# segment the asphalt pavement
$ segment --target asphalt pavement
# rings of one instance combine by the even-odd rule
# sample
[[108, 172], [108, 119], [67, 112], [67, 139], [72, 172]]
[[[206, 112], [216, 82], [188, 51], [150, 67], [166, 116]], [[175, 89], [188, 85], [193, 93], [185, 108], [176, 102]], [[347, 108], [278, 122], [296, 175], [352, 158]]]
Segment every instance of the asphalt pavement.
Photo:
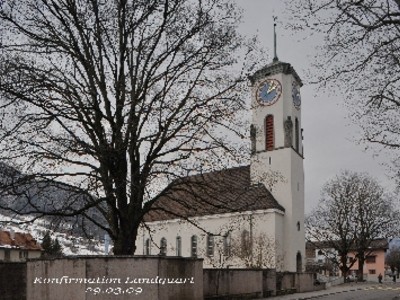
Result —
[[[365, 293], [373, 294], [370, 292], [375, 292], [377, 295], [385, 293], [385, 297], [373, 298], [370, 299], [389, 300], [400, 300], [400, 282], [395, 283], [387, 281], [381, 284], [374, 282], [347, 283], [331, 287], [327, 289], [313, 292], [297, 293], [288, 295], [272, 297], [263, 299], [268, 300], [300, 300], [321, 298], [332, 299], [347, 299], [346, 295], [353, 295], [348, 299], [366, 299], [369, 297], [361, 296]], [[354, 296], [360, 293], [360, 297]]]

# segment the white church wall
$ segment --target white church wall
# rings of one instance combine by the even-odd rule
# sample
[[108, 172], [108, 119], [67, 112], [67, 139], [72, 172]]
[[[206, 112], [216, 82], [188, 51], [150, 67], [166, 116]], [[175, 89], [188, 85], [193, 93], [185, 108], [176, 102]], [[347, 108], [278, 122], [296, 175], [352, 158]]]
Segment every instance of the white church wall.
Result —
[[289, 148], [286, 148], [277, 150], [259, 153], [257, 158], [263, 163], [251, 164], [254, 169], [253, 174], [258, 174], [265, 170], [271, 170], [278, 173], [281, 177], [270, 190], [274, 197], [285, 209], [285, 214], [283, 224], [283, 232], [284, 238], [282, 243], [285, 250], [285, 270], [292, 271], [297, 271], [297, 265], [296, 256], [299, 251], [303, 261], [302, 265], [304, 266], [305, 251], [304, 218], [304, 177], [302, 163], [302, 159], [299, 159], [298, 154]]
[[304, 178], [303, 163], [301, 159], [298, 159], [298, 155], [292, 151], [292, 189], [293, 205], [292, 216], [291, 220], [292, 222], [291, 226], [293, 234], [291, 237], [293, 241], [292, 245], [295, 245], [290, 249], [292, 250], [291, 257], [296, 257], [297, 253], [301, 253], [302, 263], [302, 269], [305, 270], [305, 260], [306, 256], [305, 251], [305, 240], [304, 217]]
[[[251, 158], [251, 183], [256, 184], [262, 182], [270, 191], [274, 197], [286, 210], [282, 222], [282, 242], [284, 261], [283, 270], [288, 271], [298, 271], [298, 253], [300, 253], [302, 261], [301, 265], [303, 269], [305, 254], [304, 217], [304, 189], [303, 152], [301, 128], [301, 109], [294, 107], [292, 93], [296, 78], [290, 74], [279, 73], [270, 75], [266, 71], [266, 76], [253, 84], [252, 111], [253, 116], [252, 123], [256, 129], [255, 139], [256, 143], [255, 151]], [[282, 88], [282, 92], [277, 101], [269, 105], [258, 104], [256, 93], [260, 85], [266, 78], [280, 81]], [[274, 149], [266, 151], [265, 117], [273, 114], [274, 122], [273, 127]], [[291, 146], [286, 144], [285, 128], [288, 117], [290, 117], [292, 124]], [[298, 147], [296, 143], [296, 134], [297, 135]], [[298, 125], [296, 129], [296, 119]]]
[[[161, 239], [165, 237], [167, 244], [166, 255], [171, 256], [177, 256], [177, 237], [181, 238], [181, 249], [180, 254], [184, 257], [191, 257], [192, 253], [192, 236], [197, 236], [197, 256], [204, 259], [203, 263], [205, 268], [235, 267], [239, 268], [257, 264], [257, 258], [247, 254], [242, 248], [242, 235], [245, 230], [253, 241], [253, 247], [263, 247], [263, 252], [261, 256], [266, 267], [275, 267], [277, 262], [282, 255], [276, 251], [282, 251], [283, 246], [280, 241], [276, 241], [275, 232], [282, 232], [282, 213], [275, 210], [261, 210], [259, 211], [213, 215], [194, 218], [189, 221], [177, 220], [173, 220], [145, 223], [150, 230], [143, 227], [136, 242], [137, 248], [136, 254], [142, 255], [146, 255], [146, 239], [151, 240], [151, 255], [160, 255]], [[213, 234], [214, 246], [212, 255], [208, 255], [207, 250], [207, 242], [208, 234]], [[230, 245], [230, 251], [227, 252], [226, 247], [227, 240]], [[224, 237], [229, 233], [230, 239]], [[254, 253], [258, 249], [253, 249]]]
[[[284, 253], [284, 215], [282, 212], [273, 214], [275, 215], [261, 214], [255, 215], [253, 219], [254, 223], [253, 236], [253, 257], [256, 267], [275, 268], [279, 271], [283, 269]], [[262, 256], [261, 265], [259, 259], [260, 254]]]

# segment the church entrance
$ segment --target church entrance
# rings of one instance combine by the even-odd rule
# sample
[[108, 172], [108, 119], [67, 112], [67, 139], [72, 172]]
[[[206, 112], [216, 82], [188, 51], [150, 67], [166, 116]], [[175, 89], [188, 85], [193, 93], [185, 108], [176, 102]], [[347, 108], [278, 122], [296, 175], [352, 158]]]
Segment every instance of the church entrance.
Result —
[[302, 256], [300, 252], [298, 252], [296, 256], [296, 272], [301, 273], [302, 271]]

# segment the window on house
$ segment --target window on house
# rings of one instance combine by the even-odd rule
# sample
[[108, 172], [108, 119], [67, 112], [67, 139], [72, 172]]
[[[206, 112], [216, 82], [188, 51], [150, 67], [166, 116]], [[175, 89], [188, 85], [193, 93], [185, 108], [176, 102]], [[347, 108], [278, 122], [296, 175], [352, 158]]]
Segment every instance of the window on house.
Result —
[[19, 251], [19, 258], [22, 259], [26, 259], [27, 257], [27, 251]]
[[367, 264], [368, 263], [375, 263], [376, 261], [376, 256], [367, 256], [365, 260]]
[[224, 237], [224, 255], [226, 256], [230, 256], [231, 254], [231, 238], [230, 233], [227, 233]]
[[145, 244], [145, 255], [151, 255], [151, 243], [150, 239], [146, 239]]
[[160, 255], [166, 255], [167, 253], [167, 242], [166, 238], [162, 237], [164, 238], [161, 238], [160, 245]]
[[295, 118], [295, 148], [298, 153], [299, 151], [299, 123], [297, 118]]
[[370, 269], [369, 272], [369, 274], [374, 275], [372, 274], [376, 274], [376, 270], [374, 269]]
[[265, 136], [266, 150], [269, 151], [274, 150], [275, 145], [274, 144], [274, 119], [273, 115], [268, 115], [265, 120]]
[[10, 250], [9, 249], [5, 249], [5, 253], [3, 254], [5, 254], [4, 259], [6, 261], [10, 261]]
[[180, 236], [179, 235], [176, 239], [176, 255], [178, 256], [182, 256], [182, 240]]
[[214, 252], [214, 236], [212, 234], [208, 234], [207, 239], [207, 256], [213, 256]]
[[353, 257], [347, 257], [347, 263], [349, 264], [353, 263], [356, 259]]
[[191, 238], [191, 256], [193, 257], [197, 257], [197, 236], [195, 235], [194, 234]]

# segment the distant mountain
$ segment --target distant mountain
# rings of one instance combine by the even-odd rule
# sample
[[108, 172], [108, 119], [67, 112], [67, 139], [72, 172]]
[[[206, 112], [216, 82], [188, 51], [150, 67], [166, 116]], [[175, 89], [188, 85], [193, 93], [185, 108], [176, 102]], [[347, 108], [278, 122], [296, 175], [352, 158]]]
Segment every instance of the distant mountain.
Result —
[[17, 217], [11, 218], [8, 216], [0, 214], [0, 230], [4, 230], [18, 232], [29, 233], [34, 237], [37, 242], [41, 243], [44, 236], [47, 231], [50, 231], [50, 235], [52, 239], [57, 239], [62, 247], [63, 255], [71, 256], [72, 255], [105, 255], [105, 243], [104, 236], [99, 239], [89, 239], [65, 232], [49, 230], [48, 226], [48, 222], [42, 220], [31, 223], [23, 223], [29, 220], [25, 217]]
[[[63, 213], [71, 213], [85, 205], [90, 198], [84, 191], [70, 185], [45, 178], [38, 178], [23, 174], [10, 166], [0, 162], [0, 213], [4, 216], [15, 216], [17, 212], [23, 215], [25, 219], [40, 217], [46, 225], [46, 229], [55, 230], [77, 236], [101, 237], [104, 236], [104, 231], [99, 228], [82, 216], [71, 216], [67, 217], [60, 215]], [[107, 224], [105, 220], [98, 212], [96, 208], [91, 208], [85, 211], [88, 215], [103, 224]], [[51, 213], [52, 215], [44, 216]]]

